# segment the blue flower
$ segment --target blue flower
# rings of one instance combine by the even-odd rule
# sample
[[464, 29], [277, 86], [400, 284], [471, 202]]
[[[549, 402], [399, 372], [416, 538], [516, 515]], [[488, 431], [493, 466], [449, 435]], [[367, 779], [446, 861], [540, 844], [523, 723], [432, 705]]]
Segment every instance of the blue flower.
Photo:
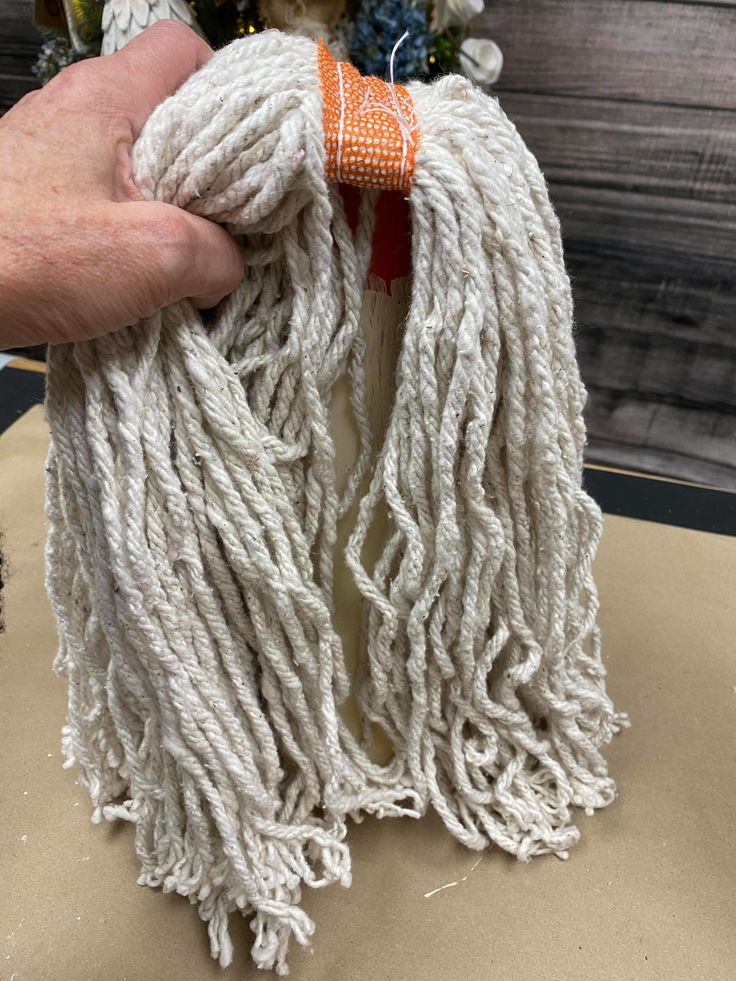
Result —
[[36, 61], [31, 70], [43, 86], [64, 68], [84, 57], [72, 47], [68, 40], [60, 37], [56, 37], [46, 41], [41, 47]]
[[434, 38], [428, 27], [428, 0], [363, 0], [357, 13], [348, 46], [352, 63], [364, 74], [388, 78], [390, 58], [394, 45], [407, 30], [409, 35], [398, 48], [394, 60], [394, 81], [399, 82], [421, 75], [426, 75], [428, 71], [428, 58]]

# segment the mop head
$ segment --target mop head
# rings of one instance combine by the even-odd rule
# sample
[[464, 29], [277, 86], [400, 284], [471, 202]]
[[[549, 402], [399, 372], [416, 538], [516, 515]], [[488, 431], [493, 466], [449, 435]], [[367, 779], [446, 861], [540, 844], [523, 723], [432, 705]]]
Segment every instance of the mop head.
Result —
[[[549, 852], [563, 857], [578, 837], [573, 810], [606, 807], [616, 794], [600, 749], [625, 722], [606, 697], [591, 566], [601, 530], [601, 512], [581, 488], [584, 392], [575, 359], [570, 292], [556, 219], [538, 166], [496, 101], [459, 76], [401, 87], [364, 81], [311, 40], [268, 31], [226, 47], [151, 115], [134, 149], [135, 180], [145, 197], [166, 201], [226, 225], [243, 246], [246, 272], [239, 287], [206, 323], [189, 302], [178, 302], [130, 328], [92, 341], [51, 348], [47, 408], [52, 440], [48, 464], [48, 586], [61, 634], [57, 666], [69, 680], [69, 712], [62, 745], [93, 800], [93, 818], [134, 822], [141, 883], [186, 895], [208, 924], [212, 953], [225, 966], [233, 955], [227, 919], [236, 910], [251, 919], [254, 963], [284, 974], [290, 939], [308, 947], [314, 926], [300, 906], [302, 885], [351, 884], [345, 822], [365, 814], [419, 816], [432, 807], [457, 839], [474, 850], [496, 845], [524, 860]], [[360, 308], [370, 257], [377, 187], [403, 188], [411, 208], [412, 285], [387, 433], [373, 449]], [[333, 565], [338, 520], [360, 499], [345, 558], [364, 601], [361, 659], [355, 690], [366, 738], [354, 737], [340, 713], [351, 686], [333, 616]], [[338, 492], [329, 405], [339, 379], [348, 379], [359, 448], [346, 487]], [[332, 178], [365, 186], [354, 229]], [[367, 563], [364, 545], [381, 512], [389, 524], [378, 560]], [[388, 763], [375, 763], [368, 746], [374, 726], [388, 735], [394, 751]]]

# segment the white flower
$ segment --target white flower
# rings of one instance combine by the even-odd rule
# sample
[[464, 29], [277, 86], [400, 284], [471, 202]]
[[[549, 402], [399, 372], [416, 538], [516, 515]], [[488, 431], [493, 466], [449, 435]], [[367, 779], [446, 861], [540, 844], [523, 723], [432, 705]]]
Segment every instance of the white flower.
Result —
[[459, 62], [462, 72], [470, 79], [481, 85], [490, 85], [497, 81], [501, 73], [503, 65], [503, 55], [501, 50], [495, 42], [489, 39], [475, 38], [469, 38], [462, 42], [459, 54]]
[[430, 25], [432, 31], [442, 31], [449, 26], [458, 25], [462, 26], [482, 12], [484, 8], [484, 0], [435, 0]]

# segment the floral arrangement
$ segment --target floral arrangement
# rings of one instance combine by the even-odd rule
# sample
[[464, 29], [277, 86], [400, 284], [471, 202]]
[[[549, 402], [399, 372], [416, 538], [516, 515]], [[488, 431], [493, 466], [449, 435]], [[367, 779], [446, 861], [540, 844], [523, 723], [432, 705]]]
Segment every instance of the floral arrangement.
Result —
[[469, 23], [484, 10], [484, 0], [311, 0], [133, 0], [63, 0], [65, 27], [40, 28], [46, 39], [33, 70], [43, 84], [72, 61], [116, 50], [155, 20], [174, 17], [191, 25], [216, 48], [237, 37], [273, 26], [287, 32], [325, 38], [337, 58], [351, 61], [362, 73], [386, 77], [393, 48], [404, 33], [408, 35], [394, 53], [394, 80], [401, 81], [460, 71], [481, 85], [492, 85], [500, 75], [503, 60], [501, 51], [492, 39], [467, 37]]

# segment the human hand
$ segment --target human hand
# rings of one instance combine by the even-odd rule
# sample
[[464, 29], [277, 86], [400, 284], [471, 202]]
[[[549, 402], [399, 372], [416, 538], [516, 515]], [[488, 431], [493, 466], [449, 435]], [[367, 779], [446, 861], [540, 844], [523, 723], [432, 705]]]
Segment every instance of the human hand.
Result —
[[0, 348], [84, 340], [130, 325], [184, 296], [202, 308], [211, 307], [235, 288], [242, 276], [242, 262], [235, 242], [222, 227], [165, 203], [145, 201], [132, 180], [131, 147], [150, 112], [213, 55], [210, 47], [196, 34], [178, 21], [161, 21], [153, 25], [114, 55], [84, 61], [66, 68], [42, 90], [26, 95], [0, 121]]

